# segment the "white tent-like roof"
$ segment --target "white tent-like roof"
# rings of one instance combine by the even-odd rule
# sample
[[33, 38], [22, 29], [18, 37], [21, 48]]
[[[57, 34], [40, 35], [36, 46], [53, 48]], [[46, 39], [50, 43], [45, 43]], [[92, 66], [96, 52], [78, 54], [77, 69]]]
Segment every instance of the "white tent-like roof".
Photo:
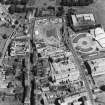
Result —
[[105, 42], [105, 38], [98, 40], [99, 43], [104, 44]]
[[95, 38], [99, 43], [102, 47], [105, 47], [105, 32], [103, 28], [99, 27], [95, 29], [95, 33], [96, 37]]
[[96, 40], [98, 40], [105, 37], [105, 33], [104, 29], [100, 27], [101, 28], [96, 28], [95, 30]]
[[79, 101], [78, 102], [74, 102], [74, 105], [81, 105], [83, 103]]
[[101, 40], [101, 39], [105, 38], [105, 33], [103, 34], [101, 34], [97, 35], [95, 39], [97, 40]]
[[99, 27], [95, 29], [95, 33], [96, 35], [105, 33], [103, 29], [100, 27]]

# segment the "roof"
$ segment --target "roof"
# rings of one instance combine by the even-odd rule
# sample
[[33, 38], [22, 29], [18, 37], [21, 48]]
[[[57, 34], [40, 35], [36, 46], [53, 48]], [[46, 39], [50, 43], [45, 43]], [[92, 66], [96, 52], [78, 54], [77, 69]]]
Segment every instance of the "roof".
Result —
[[103, 29], [101, 27], [97, 27], [95, 30], [95, 34], [98, 34], [96, 35], [101, 34], [105, 33]]
[[95, 19], [93, 14], [91, 13], [89, 14], [79, 14], [71, 15], [71, 16], [73, 23], [74, 26], [79, 26], [90, 25], [94, 25], [95, 23]]
[[105, 32], [103, 28], [99, 27], [95, 29], [96, 40], [100, 40], [104, 38], [105, 38]]
[[102, 47], [105, 47], [105, 32], [103, 28], [101, 27], [99, 27], [95, 29], [95, 38], [99, 43]]

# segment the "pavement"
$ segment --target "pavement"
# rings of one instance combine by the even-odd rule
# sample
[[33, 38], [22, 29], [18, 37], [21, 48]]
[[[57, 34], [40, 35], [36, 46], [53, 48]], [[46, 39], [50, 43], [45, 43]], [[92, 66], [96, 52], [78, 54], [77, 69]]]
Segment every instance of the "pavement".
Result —
[[[72, 53], [74, 57], [75, 63], [77, 64], [78, 68], [78, 69], [80, 73], [81, 78], [84, 80], [84, 83], [88, 93], [88, 99], [90, 99], [92, 103], [92, 105], [95, 105], [93, 101], [93, 95], [89, 85], [89, 83], [86, 77], [84, 67], [83, 69], [81, 65], [81, 61], [78, 56], [78, 55], [73, 47], [71, 39], [68, 35], [67, 31], [64, 32], [66, 32], [65, 35], [65, 40], [69, 49]], [[65, 25], [65, 27], [66, 27], [66, 26]], [[70, 34], [69, 33], [69, 35], [70, 35]]]
[[[93, 102], [92, 92], [89, 86], [89, 82], [88, 82], [85, 74], [85, 70], [81, 67], [81, 64], [77, 54], [73, 47], [71, 42], [69, 37], [69, 43], [68, 44], [69, 48], [73, 54], [75, 59], [75, 61], [78, 66], [78, 68], [80, 72], [80, 74], [83, 79], [87, 90], [89, 94], [87, 95], [89, 95], [89, 99]], [[92, 104], [94, 105], [94, 103]]]
[[96, 8], [97, 11], [99, 16], [99, 19], [105, 30], [105, 0], [96, 0], [95, 3], [94, 5], [93, 3], [93, 7]]
[[[28, 80], [27, 84], [28, 88], [28, 94], [25, 98], [25, 102], [28, 103], [32, 103], [30, 102], [31, 92], [31, 84], [32, 86], [31, 82], [33, 78], [33, 77], [30, 71], [31, 70], [33, 66], [30, 62], [30, 56], [29, 54], [28, 61], [28, 65], [27, 63], [28, 67], [28, 71], [27, 72], [28, 76]], [[30, 41], [31, 40], [33, 39], [34, 29], [35, 19], [32, 19], [31, 22], [29, 29], [30, 27], [30, 33], [29, 31], [30, 36], [28, 41], [30, 45], [30, 46], [30, 50], [33, 51], [33, 47], [32, 49], [33, 46], [31, 46], [32, 45]]]
[[105, 0], [94, 0], [94, 3], [87, 7], [88, 8], [92, 10], [92, 12], [93, 10], [96, 16], [96, 21], [99, 23], [101, 23], [105, 30]]
[[[94, 10], [94, 12], [97, 16], [96, 17], [98, 22], [102, 24], [105, 29], [105, 20], [104, 22], [105, 18], [105, 0], [96, 0], [94, 4], [93, 4], [88, 7], [85, 8], [90, 8], [93, 12]], [[77, 64], [81, 75], [85, 82], [85, 85], [87, 90], [89, 94], [89, 96], [91, 99], [92, 100], [93, 100], [92, 93], [88, 84], [88, 82], [85, 75], [84, 71], [85, 70], [81, 68], [80, 61], [78, 58], [78, 56], [75, 51], [70, 40], [68, 40], [68, 43], [67, 41], [70, 50], [73, 54], [75, 58], [75, 60]], [[8, 35], [8, 39], [7, 39], [5, 43], [4, 41], [4, 45], [3, 43], [1, 48], [3, 48], [2, 52], [3, 52], [2, 58], [0, 60], [0, 66], [2, 63], [2, 61], [5, 55], [5, 53], [7, 49], [8, 45], [11, 41], [11, 38], [12, 36], [15, 37], [15, 31], [11, 30], [13, 32], [8, 33], [8, 31], [7, 31], [6, 31]], [[49, 0], [47, 0], [43, 1], [45, 0], [35, 0], [37, 1], [36, 3], [39, 7], [43, 5], [43, 4], [46, 5], [48, 4], [43, 3]], [[29, 77], [28, 78], [30, 82], [30, 71], [29, 71], [28, 70], [28, 75]], [[31, 37], [32, 39], [33, 31], [34, 30], [32, 27], [31, 31], [32, 29], [31, 33]], [[4, 103], [0, 103], [0, 105], [9, 105], [7, 104], [3, 102]], [[3, 31], [5, 31], [5, 29], [0, 28], [1, 31], [0, 32]], [[30, 70], [30, 60], [29, 63], [29, 67], [28, 65], [29, 69]], [[2, 39], [1, 36], [0, 39]], [[83, 6], [82, 9], [84, 8]], [[34, 0], [32, 0], [34, 1], [36, 1]], [[41, 1], [41, 3], [39, 2]], [[16, 105], [15, 103], [14, 105]], [[30, 95], [29, 96], [30, 98]]]

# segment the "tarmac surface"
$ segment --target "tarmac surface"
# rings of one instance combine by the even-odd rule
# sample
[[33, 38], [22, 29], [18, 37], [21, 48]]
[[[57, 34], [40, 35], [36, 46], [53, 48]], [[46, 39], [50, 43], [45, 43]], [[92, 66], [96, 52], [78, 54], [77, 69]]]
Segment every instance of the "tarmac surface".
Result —
[[[85, 9], [83, 8], [87, 9], [88, 7], [89, 11], [87, 12], [91, 12], [91, 11], [95, 13], [96, 21], [98, 21], [98, 23], [102, 24], [102, 25], [105, 29], [105, 20], [104, 22], [105, 18], [105, 0], [95, 0], [95, 3], [94, 3], [87, 7], [79, 7], [80, 8], [83, 10]], [[38, 4], [40, 8], [40, 6], [44, 3], [40, 4], [40, 1], [42, 1], [43, 2], [48, 0], [36, 0], [38, 2], [35, 4]], [[87, 85], [86, 85], [87, 88], [90, 95], [91, 100], [92, 99], [91, 95], [92, 97], [91, 93], [92, 95], [90, 88], [89, 90], [89, 86]], [[6, 33], [7, 31], [6, 35], [8, 32], [8, 38], [10, 36], [13, 30], [12, 29], [10, 33], [10, 30], [9, 33], [7, 29]], [[86, 83], [86, 84], [88, 84], [84, 75], [84, 71], [82, 74], [84, 79], [85, 79]], [[105, 96], [103, 94], [98, 97], [102, 99], [100, 100], [105, 100], [101, 98], [104, 98], [101, 96]], [[72, 47], [72, 52], [73, 52], [75, 56], [77, 56], [74, 51]], [[1, 103], [0, 105], [7, 105], [7, 103], [3, 104], [5, 103]], [[1, 33], [5, 33], [3, 32], [2, 31], [6, 31], [3, 29], [2, 29], [1, 30]], [[79, 62], [77, 58], [75, 60], [77, 61], [77, 65]], [[2, 44], [1, 48], [3, 48], [4, 44]], [[2, 37], [0, 37], [1, 41], [2, 39]], [[45, 2], [44, 5], [46, 5]], [[13, 104], [16, 105], [16, 103]], [[1, 43], [3, 43], [2, 41]]]
[[94, 0], [94, 3], [88, 7], [90, 7], [93, 8], [98, 17], [97, 21], [101, 23], [105, 30], [105, 0]]

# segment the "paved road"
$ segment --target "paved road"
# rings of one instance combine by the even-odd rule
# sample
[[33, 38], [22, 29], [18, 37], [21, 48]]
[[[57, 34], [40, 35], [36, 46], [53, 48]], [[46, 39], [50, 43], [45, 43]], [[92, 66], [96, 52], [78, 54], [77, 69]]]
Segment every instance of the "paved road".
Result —
[[[30, 53], [33, 53], [33, 48], [32, 44], [30, 40], [33, 40], [34, 31], [35, 19], [33, 19], [31, 20], [30, 29], [29, 27], [30, 33], [29, 31], [30, 36], [28, 42], [29, 40], [30, 49]], [[29, 82], [31, 78], [30, 77], [30, 70], [31, 70], [33, 65], [32, 65], [30, 61], [32, 60], [30, 60], [30, 56], [29, 54], [28, 65], [28, 76]]]
[[[74, 58], [79, 70], [81, 76], [84, 81], [86, 88], [88, 92], [89, 97], [90, 101], [91, 99], [92, 105], [94, 105], [93, 98], [93, 96], [91, 95], [93, 95], [91, 90], [89, 86], [89, 84], [85, 75], [85, 71], [82, 67], [81, 65], [81, 61], [80, 61], [76, 52], [72, 45], [72, 43], [70, 37], [68, 35], [67, 30], [65, 36], [65, 37], [67, 45], [69, 49], [73, 54]], [[70, 35], [70, 34], [69, 33], [69, 35]]]
[[[31, 64], [30, 59], [30, 55], [29, 53], [28, 62], [28, 66], [27, 64], [28, 68], [28, 72], [27, 70], [28, 78], [28, 83], [25, 85], [27, 85], [29, 89], [27, 97], [25, 99], [25, 103], [30, 103], [28, 104], [32, 103], [30, 101], [30, 96], [32, 99], [31, 93], [31, 89], [32, 91], [31, 84], [32, 86], [31, 82], [33, 78], [31, 77], [33, 77], [30, 70], [31, 70], [33, 65]], [[33, 38], [34, 30], [35, 19], [32, 19], [30, 23], [29, 30], [30, 31], [29, 34], [30, 36], [28, 40], [30, 47], [30, 52], [33, 53], [33, 48], [30, 40], [34, 39]]]

